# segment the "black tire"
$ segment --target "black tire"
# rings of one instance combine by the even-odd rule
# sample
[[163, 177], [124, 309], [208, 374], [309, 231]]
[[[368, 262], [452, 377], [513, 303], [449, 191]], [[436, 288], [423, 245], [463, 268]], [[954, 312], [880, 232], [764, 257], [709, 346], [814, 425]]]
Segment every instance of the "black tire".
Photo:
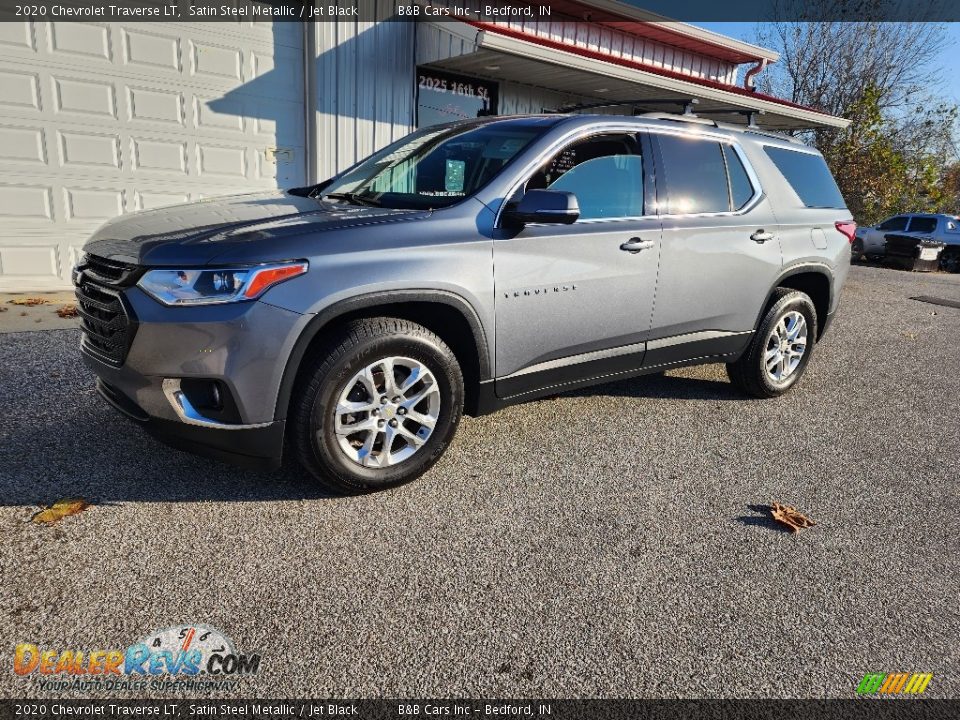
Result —
[[940, 269], [945, 272], [952, 273], [956, 273], [960, 272], [960, 248], [954, 247], [948, 247], [941, 253], [940, 262]]
[[[328, 490], [338, 494], [358, 494], [391, 488], [414, 480], [428, 470], [443, 454], [455, 433], [463, 412], [464, 390], [462, 373], [453, 352], [438, 336], [418, 324], [397, 318], [372, 318], [350, 322], [305, 360], [291, 402], [289, 427], [291, 443], [301, 464]], [[355, 374], [377, 361], [389, 357], [409, 358], [423, 364], [435, 378], [440, 392], [439, 410], [434, 428], [426, 442], [409, 457], [395, 464], [384, 467], [367, 467], [350, 458], [341, 447], [334, 428], [338, 398]]]
[[[748, 348], [738, 361], [726, 365], [728, 375], [733, 385], [749, 395], [760, 398], [771, 398], [779, 396], [791, 389], [800, 379], [813, 353], [816, 341], [818, 322], [815, 307], [809, 296], [802, 292], [788, 288], [777, 288]], [[807, 326], [807, 343], [798, 365], [784, 380], [777, 382], [768, 374], [765, 361], [768, 343], [774, 330], [783, 317], [795, 311], [803, 315]]]
[[861, 239], [858, 238], [853, 241], [851, 248], [852, 261], [863, 261], [864, 257], [864, 245]]

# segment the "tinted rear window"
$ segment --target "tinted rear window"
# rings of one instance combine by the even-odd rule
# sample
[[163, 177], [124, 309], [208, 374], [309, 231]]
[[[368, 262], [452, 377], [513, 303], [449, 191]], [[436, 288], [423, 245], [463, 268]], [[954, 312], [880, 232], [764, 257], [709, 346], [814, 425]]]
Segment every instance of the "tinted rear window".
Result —
[[765, 151], [807, 207], [844, 208], [846, 204], [823, 158], [818, 155], [766, 146]]

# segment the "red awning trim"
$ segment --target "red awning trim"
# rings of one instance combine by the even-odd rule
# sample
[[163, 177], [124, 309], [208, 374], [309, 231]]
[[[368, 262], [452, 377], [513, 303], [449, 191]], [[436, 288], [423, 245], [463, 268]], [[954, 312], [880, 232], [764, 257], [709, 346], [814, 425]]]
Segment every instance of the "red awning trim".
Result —
[[827, 113], [781, 98], [708, 79], [693, 76], [606, 53], [560, 42], [490, 22], [465, 19], [462, 21], [481, 30], [580, 56], [683, 81], [698, 85], [728, 92], [748, 98], [752, 98], [828, 116]]
[[551, 5], [554, 15], [567, 15], [572, 21], [589, 22], [610, 27], [637, 37], [653, 40], [685, 50], [701, 53], [715, 59], [740, 64], [761, 60], [760, 56], [697, 37], [692, 37], [674, 29], [660, 25], [639, 21], [625, 14], [595, 7], [578, 0], [553, 0]]

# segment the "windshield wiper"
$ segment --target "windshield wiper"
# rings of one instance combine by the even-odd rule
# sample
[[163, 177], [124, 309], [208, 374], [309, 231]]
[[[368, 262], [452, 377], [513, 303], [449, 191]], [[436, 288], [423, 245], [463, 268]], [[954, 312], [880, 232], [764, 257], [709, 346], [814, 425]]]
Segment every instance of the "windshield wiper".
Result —
[[357, 193], [351, 192], [346, 192], [342, 193], [330, 193], [321, 195], [322, 199], [333, 198], [331, 199], [345, 200], [354, 204], [361, 205], [365, 205], [375, 207], [381, 207], [381, 202], [374, 198]]

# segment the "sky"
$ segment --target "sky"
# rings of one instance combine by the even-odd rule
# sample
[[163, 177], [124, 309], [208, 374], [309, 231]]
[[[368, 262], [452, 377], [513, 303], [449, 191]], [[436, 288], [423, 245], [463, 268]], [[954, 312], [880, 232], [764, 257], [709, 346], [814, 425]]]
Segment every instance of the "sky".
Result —
[[[939, 59], [942, 66], [943, 93], [960, 105], [960, 23], [941, 23], [948, 42], [943, 52], [943, 57]], [[694, 24], [725, 35], [749, 42], [755, 42], [755, 35], [756, 23], [750, 22], [704, 22]]]

